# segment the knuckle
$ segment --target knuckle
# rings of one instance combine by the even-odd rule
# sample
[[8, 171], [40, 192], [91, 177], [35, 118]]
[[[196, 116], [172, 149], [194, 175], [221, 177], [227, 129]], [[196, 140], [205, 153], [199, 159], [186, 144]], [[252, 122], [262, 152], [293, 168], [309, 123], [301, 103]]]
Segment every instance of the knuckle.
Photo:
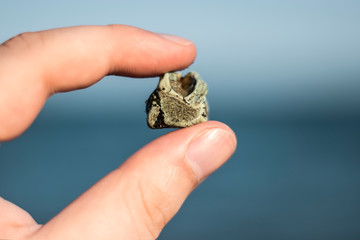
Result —
[[[156, 176], [149, 178], [142, 178], [136, 181], [136, 186], [137, 190], [135, 199], [137, 199], [140, 213], [143, 217], [143, 222], [151, 236], [156, 237], [167, 223], [168, 223], [178, 210], [196, 182], [190, 174], [186, 167], [182, 166], [174, 166], [174, 165], [169, 168], [165, 168], [164, 171], [159, 171]], [[184, 188], [184, 187], [189, 190], [184, 191], [180, 189]]]
[[20, 49], [24, 49], [24, 48], [28, 49], [32, 49], [39, 46], [44, 44], [44, 40], [43, 35], [41, 32], [25, 32], [17, 35], [11, 38], [3, 43], [2, 46], [9, 49], [15, 49], [13, 48]]
[[123, 200], [128, 210], [132, 220], [137, 229], [141, 229], [147, 233], [151, 239], [156, 239], [165, 225], [166, 225], [179, 209], [187, 196], [199, 183], [191, 169], [185, 164], [180, 164], [176, 165], [170, 164], [168, 166], [155, 171], [151, 170], [152, 174], [133, 177], [130, 185], [127, 185], [132, 191], [124, 191]]
[[170, 212], [164, 207], [166, 201], [167, 205], [171, 205], [171, 197], [167, 193], [163, 191], [155, 184], [151, 182], [147, 181], [139, 181], [138, 186], [139, 200], [142, 207], [141, 211], [143, 212], [144, 220], [148, 231], [151, 235], [155, 239], [161, 230], [166, 224], [170, 220], [171, 216]]

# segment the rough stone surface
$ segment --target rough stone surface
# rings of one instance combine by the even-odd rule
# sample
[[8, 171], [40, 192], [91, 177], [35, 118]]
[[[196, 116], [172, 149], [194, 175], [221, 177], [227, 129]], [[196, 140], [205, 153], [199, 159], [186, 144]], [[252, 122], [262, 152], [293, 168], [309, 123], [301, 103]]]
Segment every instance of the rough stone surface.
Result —
[[168, 128], [179, 128], [188, 127], [208, 120], [208, 105], [206, 100], [206, 96], [208, 89], [206, 84], [196, 72], [190, 72], [183, 77], [182, 78], [180, 73], [169, 72], [161, 76], [157, 87], [146, 102], [147, 122], [148, 126], [153, 129]]

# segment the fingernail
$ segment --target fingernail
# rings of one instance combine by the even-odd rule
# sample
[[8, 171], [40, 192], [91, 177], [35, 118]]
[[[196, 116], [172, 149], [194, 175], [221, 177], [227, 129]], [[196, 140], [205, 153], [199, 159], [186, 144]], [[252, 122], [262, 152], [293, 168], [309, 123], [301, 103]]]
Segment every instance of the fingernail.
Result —
[[200, 180], [204, 179], [206, 177], [219, 167], [232, 155], [235, 150], [236, 146], [236, 140], [234, 136], [231, 132], [220, 129], [210, 129], [203, 133], [198, 137], [191, 142], [186, 155], [187, 160], [194, 171], [198, 176]]
[[184, 38], [178, 36], [166, 34], [158, 34], [161, 36], [166, 39], [181, 45], [187, 46], [191, 44], [192, 44], [192, 42]]

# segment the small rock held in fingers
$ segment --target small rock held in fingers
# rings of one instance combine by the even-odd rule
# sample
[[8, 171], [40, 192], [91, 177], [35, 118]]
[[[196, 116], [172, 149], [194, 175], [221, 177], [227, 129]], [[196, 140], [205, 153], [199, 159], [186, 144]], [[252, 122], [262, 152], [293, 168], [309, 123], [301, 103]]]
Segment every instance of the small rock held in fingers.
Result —
[[168, 72], [161, 76], [157, 87], [146, 102], [147, 122], [148, 126], [153, 129], [168, 128], [179, 128], [188, 127], [208, 120], [208, 114], [209, 110], [206, 95], [208, 91], [208, 88], [206, 84], [196, 72], [190, 72], [182, 77], [180, 73]]

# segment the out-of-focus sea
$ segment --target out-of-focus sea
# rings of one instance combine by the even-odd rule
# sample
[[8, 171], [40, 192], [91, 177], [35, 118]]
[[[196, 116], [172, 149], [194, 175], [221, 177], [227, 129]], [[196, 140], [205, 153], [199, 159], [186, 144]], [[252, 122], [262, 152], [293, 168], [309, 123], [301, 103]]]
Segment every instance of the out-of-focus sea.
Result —
[[[360, 234], [360, 187], [360, 122], [341, 123], [309, 121], [299, 122], [254, 122], [228, 117], [224, 111], [220, 114], [214, 109], [214, 118], [221, 120], [233, 128], [238, 138], [238, 149], [229, 161], [205, 181], [192, 193], [176, 216], [164, 230], [159, 239], [345, 239], [356, 239]], [[46, 222], [79, 195], [111, 170], [115, 168], [140, 147], [159, 136], [171, 130], [149, 130], [145, 122], [145, 113], [141, 111], [123, 116], [85, 116], [79, 119], [66, 120], [66, 116], [48, 117], [46, 108], [39, 118], [23, 136], [0, 147], [0, 194], [28, 211], [41, 223]]]
[[[33, 31], [66, 26], [115, 23], [132, 25], [156, 32], [180, 35], [193, 41], [197, 47], [197, 58], [189, 70], [196, 70], [209, 85], [210, 118], [228, 124], [237, 134], [238, 150], [228, 162], [199, 186], [188, 198], [179, 212], [164, 230], [158, 239], [277, 239], [360, 239], [360, 46], [360, 1], [349, 0], [335, 1], [330, 0], [306, 1], [279, 0], [225, 1], [185, 0], [177, 2], [155, 0], [149, 1], [50, 1], [40, 0], [35, 3], [31, 1], [5, 1], [0, 8], [0, 43], [21, 32]], [[51, 97], [34, 123], [21, 137], [0, 145], [0, 196], [13, 202], [26, 210], [40, 223], [45, 223], [79, 195], [112, 170], [143, 145], [172, 130], [153, 130], [146, 128], [145, 101], [156, 86], [157, 79], [132, 79], [110, 76], [90, 88], [69, 93], [57, 94]]]

